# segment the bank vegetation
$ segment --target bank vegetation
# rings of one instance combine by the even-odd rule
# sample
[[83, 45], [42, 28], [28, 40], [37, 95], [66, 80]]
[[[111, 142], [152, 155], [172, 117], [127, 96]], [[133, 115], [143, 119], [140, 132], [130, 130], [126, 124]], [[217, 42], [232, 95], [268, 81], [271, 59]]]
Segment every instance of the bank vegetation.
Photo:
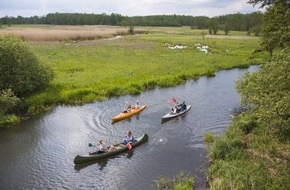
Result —
[[235, 116], [234, 121], [225, 134], [221, 136], [216, 136], [212, 133], [205, 134], [205, 139], [209, 153], [210, 162], [210, 166], [207, 172], [210, 189], [279, 189], [283, 190], [290, 189], [290, 143], [290, 56], [290, 34], [289, 30], [290, 22], [290, 5], [289, 1], [281, 0], [267, 1], [259, 0], [255, 0], [254, 3], [260, 3], [267, 8], [265, 15], [265, 25], [262, 31], [262, 39], [260, 44], [254, 52], [253, 57], [262, 52], [268, 52], [270, 56], [264, 63], [257, 72], [251, 73], [246, 73], [236, 84], [238, 90], [241, 95], [242, 103], [246, 111]]

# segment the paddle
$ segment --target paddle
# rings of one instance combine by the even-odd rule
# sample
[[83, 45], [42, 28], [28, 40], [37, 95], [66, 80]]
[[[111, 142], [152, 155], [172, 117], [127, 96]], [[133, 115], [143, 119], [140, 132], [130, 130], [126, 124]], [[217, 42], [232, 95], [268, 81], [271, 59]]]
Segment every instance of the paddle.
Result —
[[171, 105], [174, 101], [174, 103], [178, 104], [176, 99], [173, 97], [172, 99], [167, 102]]
[[96, 146], [90, 143], [87, 145], [90, 147], [96, 147]]

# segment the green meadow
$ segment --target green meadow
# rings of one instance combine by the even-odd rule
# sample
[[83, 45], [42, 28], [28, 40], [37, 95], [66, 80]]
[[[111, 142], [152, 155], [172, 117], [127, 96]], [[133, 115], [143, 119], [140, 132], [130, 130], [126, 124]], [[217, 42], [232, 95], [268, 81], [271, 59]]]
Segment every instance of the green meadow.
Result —
[[[103, 38], [99, 37], [91, 40], [65, 40], [51, 41], [45, 40], [29, 41], [32, 49], [42, 63], [50, 66], [55, 71], [55, 77], [49, 87], [27, 99], [30, 113], [38, 112], [57, 104], [81, 104], [96, 101], [104, 100], [105, 98], [129, 94], [136, 95], [146, 90], [158, 87], [168, 87], [181, 84], [190, 79], [195, 79], [205, 75], [210, 77], [215, 75], [215, 71], [236, 68], [244, 68], [254, 64], [258, 64], [258, 60], [252, 60], [248, 59], [257, 46], [260, 38], [250, 36], [246, 36], [245, 32], [231, 32], [226, 36], [221, 34], [216, 36], [204, 35], [202, 30], [193, 30], [188, 27], [139, 27], [134, 29], [139, 34], [118, 36], [120, 34], [107, 35]], [[208, 53], [199, 50], [197, 47], [203, 45], [208, 47]], [[173, 48], [177, 45], [182, 48]], [[81, 39], [81, 32], [78, 38]]]

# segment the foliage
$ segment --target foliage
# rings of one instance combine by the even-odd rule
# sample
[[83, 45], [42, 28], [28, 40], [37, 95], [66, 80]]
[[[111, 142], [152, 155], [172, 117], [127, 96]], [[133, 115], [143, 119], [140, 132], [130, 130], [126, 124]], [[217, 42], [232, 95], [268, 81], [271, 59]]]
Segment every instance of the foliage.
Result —
[[267, 51], [272, 56], [275, 49], [280, 49], [280, 48], [289, 50], [290, 46], [290, 32], [289, 28], [290, 24], [290, 2], [285, 0], [278, 0], [274, 1], [266, 1], [269, 3], [269, 7], [268, 7], [264, 17], [265, 21], [264, 25], [261, 32], [262, 36], [262, 42], [258, 48], [257, 48], [256, 52]]
[[290, 150], [290, 90], [290, 76], [289, 35], [287, 28], [289, 28], [289, 20], [285, 19], [289, 12], [289, 2], [281, 0], [253, 0], [252, 3], [262, 3], [262, 7], [269, 6], [266, 13], [263, 31], [263, 38], [260, 46], [260, 50], [266, 50], [272, 55], [274, 49], [283, 49], [283, 51], [277, 51], [279, 54], [274, 56], [263, 64], [257, 72], [251, 73], [247, 73], [238, 81], [236, 86], [241, 96], [241, 103], [247, 107], [247, 111], [236, 116], [234, 122], [227, 131], [225, 135], [219, 138], [214, 138], [214, 142], [208, 143], [208, 148], [212, 163], [208, 171], [209, 182], [212, 189], [290, 189], [290, 170], [289, 166]]
[[204, 139], [207, 144], [212, 144], [214, 141], [214, 133], [212, 132], [208, 132], [204, 134]]
[[156, 189], [159, 190], [173, 190], [171, 189], [178, 190], [193, 190], [194, 188], [194, 178], [187, 175], [186, 176], [184, 172], [180, 172], [178, 175], [173, 177], [173, 179], [166, 178], [161, 176], [156, 182], [155, 180]]
[[0, 89], [11, 89], [13, 93], [20, 97], [26, 96], [36, 91], [44, 88], [53, 78], [53, 74], [51, 70], [47, 67], [43, 65], [39, 64], [38, 58], [34, 54], [31, 50], [28, 45], [15, 36], [2, 36], [0, 39]]
[[17, 116], [13, 114], [9, 114], [7, 115], [0, 115], [0, 127], [7, 127], [13, 124], [20, 122], [20, 118]]
[[246, 105], [251, 113], [256, 118], [258, 123], [262, 126], [266, 126], [269, 132], [275, 132], [284, 137], [290, 138], [290, 92], [290, 56], [285, 56], [283, 57], [279, 56], [266, 64], [262, 65], [259, 71], [252, 74], [247, 73], [242, 80], [237, 83], [237, 88], [241, 95], [242, 100], [242, 104]]
[[219, 29], [219, 26], [217, 17], [213, 18], [211, 18], [209, 22], [209, 34], [213, 34], [216, 35]]
[[203, 40], [204, 40], [206, 35], [207, 35], [207, 32], [203, 31], [199, 34], [201, 35]]
[[230, 29], [229, 28], [229, 24], [227, 23], [225, 23], [222, 27], [225, 34], [226, 35], [228, 35]]
[[249, 133], [243, 130], [243, 125], [246, 123], [251, 123], [255, 121], [248, 121], [251, 117], [251, 113], [244, 113], [244, 114], [237, 116], [234, 123], [229, 127], [225, 135], [221, 137], [215, 137], [213, 142], [207, 144], [208, 149], [211, 161], [211, 164], [207, 172], [208, 179], [211, 189], [253, 189], [257, 190], [262, 189], [289, 189], [290, 185], [289, 176], [290, 178], [289, 163], [290, 153], [289, 151], [290, 145], [281, 143], [274, 138], [264, 133], [262, 126], [255, 126]]
[[276, 0], [249, 0], [248, 3], [256, 5], [258, 4], [262, 4], [261, 5], [262, 8], [268, 6], [272, 5]]
[[[134, 16], [130, 17], [117, 14], [113, 13], [110, 15], [104, 14], [91, 14], [69, 13], [51, 13], [41, 17], [35, 16], [26, 18], [21, 16], [16, 17], [9, 17], [7, 16], [0, 18], [0, 24], [1, 22], [5, 25], [18, 24], [37, 24], [60, 25], [104, 25], [121, 26], [126, 27], [132, 24], [135, 26], [163, 26], [161, 27], [169, 26], [178, 27], [185, 26], [189, 26], [193, 29], [207, 29], [210, 27], [208, 25], [211, 18], [204, 16], [196, 16], [174, 15], [161, 15], [139, 16]], [[259, 18], [259, 19], [255, 19], [255, 25], [253, 25], [252, 18], [252, 14], [245, 14], [238, 13], [232, 14], [224, 15], [217, 17], [217, 23], [219, 27], [226, 24], [231, 31], [249, 31], [253, 27], [257, 26], [261, 26], [262, 23], [260, 19], [261, 14], [256, 14], [255, 18]]]
[[259, 36], [261, 31], [262, 26], [264, 23], [264, 15], [260, 12], [255, 12], [251, 14], [250, 13], [250, 17], [249, 20], [250, 18], [249, 29], [247, 29], [251, 32], [253, 32], [255, 36]]
[[0, 115], [4, 113], [7, 113], [8, 111], [9, 110], [15, 106], [16, 106], [19, 101], [20, 101], [18, 97], [15, 96], [11, 89], [8, 89], [0, 91]]
[[129, 34], [132, 35], [134, 34], [134, 25], [131, 24], [128, 31]]

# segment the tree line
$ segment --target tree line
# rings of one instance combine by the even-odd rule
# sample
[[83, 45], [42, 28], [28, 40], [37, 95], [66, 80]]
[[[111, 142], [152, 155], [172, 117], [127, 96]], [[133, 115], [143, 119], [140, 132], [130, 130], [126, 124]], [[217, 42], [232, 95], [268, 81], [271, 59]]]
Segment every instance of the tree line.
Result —
[[163, 15], [141, 16], [135, 16], [129, 17], [114, 13], [109, 15], [104, 13], [102, 14], [69, 13], [51, 13], [44, 16], [38, 17], [40, 16], [24, 17], [20, 16], [14, 17], [9, 17], [7, 16], [0, 18], [0, 25], [25, 24], [37, 24], [60, 25], [97, 25], [128, 26], [172, 26], [176, 27], [183, 26], [189, 26], [195, 29], [209, 29], [209, 33], [216, 34], [218, 30], [223, 30], [227, 34], [229, 30], [240, 31], [247, 31], [252, 32], [257, 36], [264, 21], [264, 14], [258, 11], [248, 14], [242, 14], [240, 13], [224, 15], [211, 18], [206, 16], [196, 16], [174, 15]]

